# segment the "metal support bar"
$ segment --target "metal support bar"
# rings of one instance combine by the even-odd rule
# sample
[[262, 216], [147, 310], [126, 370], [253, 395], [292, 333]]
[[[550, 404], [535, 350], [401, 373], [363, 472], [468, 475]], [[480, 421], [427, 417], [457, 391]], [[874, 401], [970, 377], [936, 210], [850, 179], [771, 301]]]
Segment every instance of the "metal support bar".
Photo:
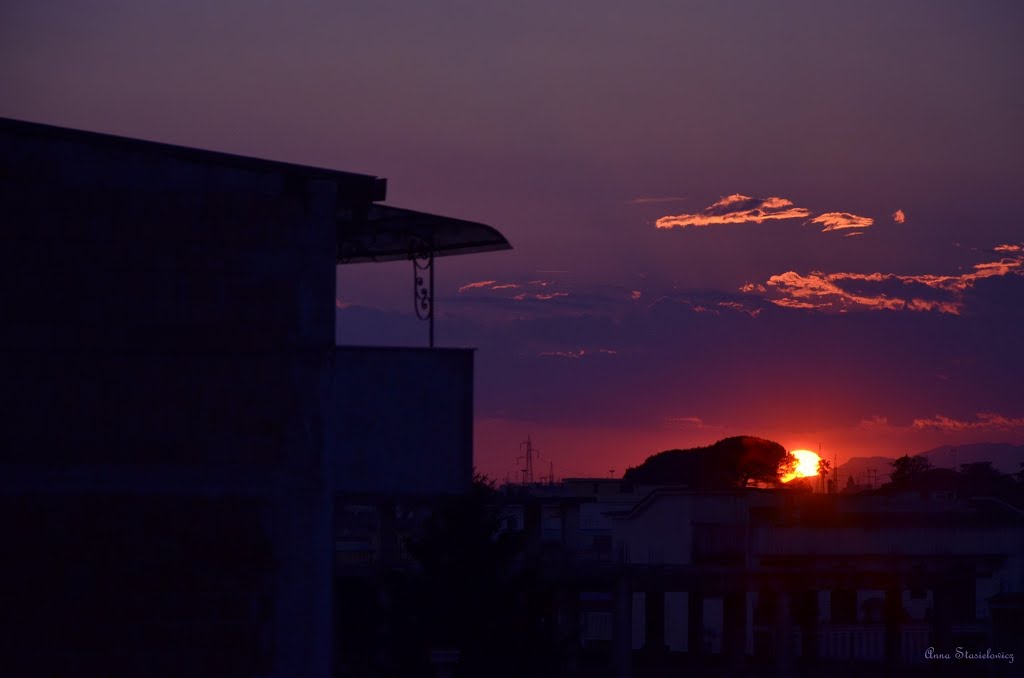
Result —
[[429, 347], [434, 348], [434, 250], [431, 243], [419, 239], [411, 249], [409, 256], [413, 263], [414, 283], [414, 305], [418, 319], [428, 321], [429, 329]]

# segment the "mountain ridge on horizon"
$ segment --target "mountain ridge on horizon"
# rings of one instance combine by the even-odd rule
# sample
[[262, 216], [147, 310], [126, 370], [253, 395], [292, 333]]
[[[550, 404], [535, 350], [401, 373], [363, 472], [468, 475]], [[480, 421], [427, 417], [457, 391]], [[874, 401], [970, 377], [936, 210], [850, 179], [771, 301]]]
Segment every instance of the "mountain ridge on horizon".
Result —
[[[919, 452], [908, 456], [925, 456], [936, 468], [954, 468], [966, 463], [991, 462], [994, 468], [1003, 473], [1015, 473], [1021, 470], [1021, 465], [1024, 461], [1024, 446], [1006, 443], [980, 442], [961, 445], [944, 445]], [[856, 455], [837, 467], [841, 487], [845, 487], [846, 479], [852, 473], [857, 484], [866, 484], [869, 469], [875, 469], [875, 485], [888, 482], [892, 462], [899, 456], [874, 455], [864, 457]]]

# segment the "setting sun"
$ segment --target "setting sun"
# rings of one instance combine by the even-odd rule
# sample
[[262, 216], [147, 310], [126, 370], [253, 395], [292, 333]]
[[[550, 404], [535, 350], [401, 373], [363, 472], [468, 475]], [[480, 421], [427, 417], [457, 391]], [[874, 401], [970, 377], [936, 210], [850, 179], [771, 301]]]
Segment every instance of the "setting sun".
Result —
[[790, 451], [796, 459], [796, 466], [793, 472], [782, 477], [782, 482], [788, 482], [796, 478], [818, 476], [818, 463], [820, 459], [819, 455], [813, 451], [802, 449]]

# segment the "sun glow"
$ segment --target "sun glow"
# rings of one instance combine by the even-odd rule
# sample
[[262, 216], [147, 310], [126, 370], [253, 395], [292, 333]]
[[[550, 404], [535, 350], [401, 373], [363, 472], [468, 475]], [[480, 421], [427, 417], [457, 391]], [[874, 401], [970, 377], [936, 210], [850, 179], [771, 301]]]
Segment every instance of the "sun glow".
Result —
[[791, 451], [791, 453], [796, 459], [796, 466], [793, 472], [782, 476], [782, 482], [788, 482], [796, 478], [818, 476], [818, 463], [820, 459], [819, 455], [814, 452], [809, 450], [800, 449]]

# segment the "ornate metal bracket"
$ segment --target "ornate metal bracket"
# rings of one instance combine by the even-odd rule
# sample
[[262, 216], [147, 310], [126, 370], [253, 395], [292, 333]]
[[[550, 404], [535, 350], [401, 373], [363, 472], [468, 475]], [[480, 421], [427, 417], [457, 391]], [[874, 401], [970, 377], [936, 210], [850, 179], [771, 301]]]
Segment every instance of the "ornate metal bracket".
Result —
[[418, 319], [429, 321], [429, 347], [434, 347], [434, 249], [431, 244], [420, 238], [416, 238], [410, 248], [409, 258], [413, 261], [414, 287], [414, 306]]

